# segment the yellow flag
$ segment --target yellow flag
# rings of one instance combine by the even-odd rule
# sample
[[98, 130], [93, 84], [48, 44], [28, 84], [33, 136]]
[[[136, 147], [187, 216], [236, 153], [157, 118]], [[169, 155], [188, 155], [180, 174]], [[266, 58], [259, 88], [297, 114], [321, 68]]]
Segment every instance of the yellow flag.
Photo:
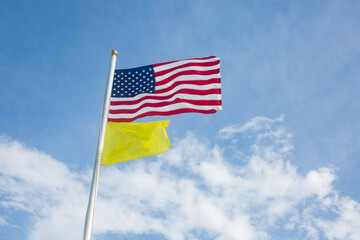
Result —
[[102, 160], [102, 165], [109, 165], [121, 162], [124, 162], [144, 157], [162, 153], [168, 150], [170, 146], [170, 143], [165, 130], [169, 123], [169, 120], [165, 121], [160, 121], [145, 123], [126, 123], [108, 122], [107, 125]]

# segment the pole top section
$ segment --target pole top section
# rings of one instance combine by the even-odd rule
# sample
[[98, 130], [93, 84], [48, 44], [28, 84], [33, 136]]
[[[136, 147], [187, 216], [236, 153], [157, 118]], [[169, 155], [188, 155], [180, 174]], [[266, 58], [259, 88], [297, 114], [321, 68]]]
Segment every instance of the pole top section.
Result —
[[113, 55], [117, 56], [117, 54], [118, 54], [116, 50], [113, 50], [111, 53], [112, 56], [115, 56]]

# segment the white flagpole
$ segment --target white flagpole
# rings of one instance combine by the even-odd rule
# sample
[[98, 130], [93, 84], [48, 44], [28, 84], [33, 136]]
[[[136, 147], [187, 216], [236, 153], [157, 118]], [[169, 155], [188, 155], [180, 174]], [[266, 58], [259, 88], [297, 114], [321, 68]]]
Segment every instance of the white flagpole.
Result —
[[102, 155], [105, 137], [106, 128], [109, 109], [111, 91], [112, 87], [116, 61], [117, 51], [113, 50], [111, 54], [110, 66], [107, 84], [104, 100], [101, 124], [97, 149], [93, 174], [92, 182], [90, 192], [89, 200], [85, 222], [83, 240], [91, 240], [92, 231], [94, 218], [95, 205], [97, 194], [98, 185], [100, 173]]

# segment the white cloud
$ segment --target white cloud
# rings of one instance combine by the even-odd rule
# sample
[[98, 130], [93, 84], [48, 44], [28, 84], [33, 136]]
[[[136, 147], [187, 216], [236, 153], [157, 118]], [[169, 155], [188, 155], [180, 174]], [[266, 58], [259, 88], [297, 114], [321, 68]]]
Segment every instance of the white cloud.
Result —
[[234, 135], [238, 133], [242, 133], [250, 130], [255, 131], [262, 130], [266, 129], [267, 130], [271, 129], [273, 123], [280, 122], [284, 121], [284, 117], [282, 114], [279, 118], [275, 119], [271, 119], [263, 117], [256, 117], [252, 119], [243, 125], [241, 124], [237, 124], [230, 126], [224, 128], [219, 131], [219, 136], [223, 138], [230, 138], [234, 136]]
[[[137, 160], [125, 165], [119, 164], [102, 168], [97, 205], [95, 215], [94, 232], [99, 239], [105, 233], [126, 234], [160, 234], [169, 239], [179, 240], [186, 239], [277, 239], [276, 233], [288, 234], [286, 238], [301, 237], [311, 239], [318, 239], [324, 236], [329, 239], [359, 239], [360, 209], [358, 202], [345, 196], [340, 196], [333, 188], [333, 181], [337, 178], [331, 168], [322, 168], [310, 171], [304, 176], [298, 174], [296, 167], [286, 160], [292, 148], [291, 135], [281, 124], [283, 117], [276, 119], [257, 117], [242, 125], [237, 125], [220, 130], [220, 135], [225, 134], [218, 146], [213, 146], [190, 133], [185, 137], [173, 143], [170, 150], [156, 159], [152, 158]], [[35, 226], [28, 234], [29, 239], [69, 239], [81, 238], [89, 188], [90, 172], [83, 174], [75, 173], [59, 162], [47, 155], [17, 142], [3, 139], [0, 144], [0, 174], [1, 208], [30, 212]], [[237, 162], [230, 158], [234, 152], [223, 146], [237, 138], [237, 134], [246, 135], [248, 141], [253, 141], [249, 149], [235, 149], [244, 152], [241, 161]], [[16, 221], [8, 217], [7, 222]]]
[[0, 226], [4, 226], [9, 224], [8, 223], [5, 218], [4, 216], [0, 216]]
[[343, 238], [354, 239], [359, 239], [360, 237], [360, 206], [359, 202], [357, 202], [349, 198], [345, 197], [346, 198], [341, 198], [334, 203], [332, 206], [339, 209], [336, 212], [340, 215], [334, 220], [325, 220], [321, 221], [326, 224], [320, 225], [324, 231], [325, 235], [330, 239], [338, 239]]
[[[0, 185], [1, 199], [0, 206], [9, 209], [24, 211], [31, 214], [35, 223], [31, 232], [28, 233], [29, 239], [72, 239], [81, 237], [81, 231], [76, 230], [82, 228], [81, 222], [84, 218], [87, 190], [83, 182], [80, 180], [79, 175], [69, 170], [66, 165], [35, 149], [29, 148], [18, 142], [2, 137], [0, 140]], [[16, 219], [8, 220], [12, 224], [16, 224]]]

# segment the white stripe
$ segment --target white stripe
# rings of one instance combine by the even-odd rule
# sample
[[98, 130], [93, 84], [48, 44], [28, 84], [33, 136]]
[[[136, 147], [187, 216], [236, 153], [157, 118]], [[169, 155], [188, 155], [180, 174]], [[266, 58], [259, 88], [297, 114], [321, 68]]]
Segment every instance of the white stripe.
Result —
[[[181, 89], [185, 89], [204, 90], [215, 89], [219, 89], [221, 88], [221, 84], [219, 83], [214, 83], [210, 84], [204, 85], [184, 84], [181, 84], [175, 87], [171, 90], [164, 93], [170, 93], [166, 95], [170, 95], [172, 93]], [[158, 95], [160, 94], [155, 94]], [[156, 89], [157, 91], [157, 88]]]
[[133, 114], [109, 114], [108, 117], [113, 119], [120, 118], [133, 118], [144, 113], [151, 112], [149, 111], [166, 112], [180, 109], [189, 108], [201, 110], [210, 110], [214, 109], [217, 111], [221, 110], [223, 108], [220, 106], [200, 106], [187, 103], [178, 103], [167, 106], [153, 108], [155, 107], [146, 107]]
[[[177, 73], [189, 70], [205, 71], [219, 69], [220, 67], [220, 65], [218, 63], [217, 65], [208, 67], [197, 66], [193, 66], [187, 67], [176, 69], [162, 76], [159, 76], [157, 77], [158, 81], [161, 81]], [[156, 70], [155, 72], [157, 72]], [[199, 75], [201, 75], [200, 73]]]
[[175, 62], [167, 64], [160, 66], [154, 67], [154, 71], [156, 72], [165, 70], [179, 66], [180, 66], [187, 63], [197, 63], [208, 62], [212, 62], [220, 60], [218, 57], [214, 57], [212, 58], [203, 60], [201, 59], [194, 59], [182, 60]]
[[174, 100], [178, 98], [189, 100], [221, 100], [221, 94], [200, 95], [186, 94], [177, 94], [174, 96], [166, 100], [147, 99], [137, 104], [131, 105], [110, 105], [110, 110], [129, 109], [134, 109], [138, 108], [144, 104], [147, 103], [154, 103], [169, 102]]
[[[180, 81], [192, 81], [203, 80], [207, 80], [215, 78], [219, 78], [221, 77], [220, 74], [213, 74], [209, 75], [182, 75], [176, 78], [165, 84], [158, 86], [156, 86], [156, 89], [159, 90], [169, 87], [175, 82]], [[158, 80], [156, 77], [156, 81], [158, 82]]]
[[131, 101], [140, 99], [147, 96], [166, 96], [170, 95], [179, 90], [184, 88], [185, 85], [191, 89], [198, 90], [222, 89], [221, 88], [221, 84], [219, 83], [214, 83], [212, 84], [202, 85], [184, 84], [177, 86], [173, 89], [167, 92], [158, 94], [150, 93], [145, 93], [139, 94], [133, 97], [125, 98], [123, 98], [111, 97], [111, 101]]

